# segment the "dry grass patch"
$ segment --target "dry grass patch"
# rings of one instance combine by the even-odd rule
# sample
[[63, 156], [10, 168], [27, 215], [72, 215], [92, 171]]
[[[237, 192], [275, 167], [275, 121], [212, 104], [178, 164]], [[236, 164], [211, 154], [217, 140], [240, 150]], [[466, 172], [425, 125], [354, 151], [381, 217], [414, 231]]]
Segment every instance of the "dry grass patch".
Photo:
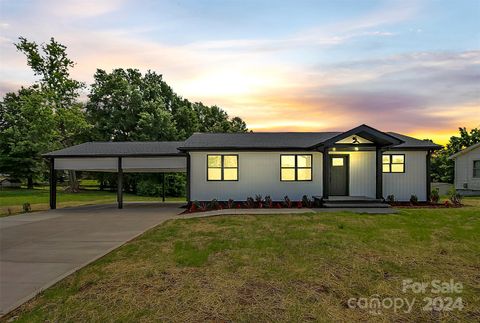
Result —
[[[152, 230], [54, 286], [23, 306], [13, 315], [19, 322], [52, 321], [168, 321], [189, 322], [212, 321], [377, 321], [381, 322], [402, 321], [458, 320], [475, 322], [480, 316], [480, 246], [477, 240], [480, 233], [480, 225], [478, 208], [434, 210], [405, 210], [396, 215], [362, 215], [346, 213], [258, 216], [224, 216], [170, 221]], [[348, 308], [348, 299], [352, 297], [391, 297], [424, 298], [411, 293], [401, 293], [402, 280], [408, 278], [423, 282], [435, 279], [446, 281], [452, 278], [464, 284], [464, 291], [460, 296], [464, 299], [465, 310], [453, 312], [424, 312], [418, 304], [411, 313], [385, 311], [380, 315], [372, 315], [368, 310]]]

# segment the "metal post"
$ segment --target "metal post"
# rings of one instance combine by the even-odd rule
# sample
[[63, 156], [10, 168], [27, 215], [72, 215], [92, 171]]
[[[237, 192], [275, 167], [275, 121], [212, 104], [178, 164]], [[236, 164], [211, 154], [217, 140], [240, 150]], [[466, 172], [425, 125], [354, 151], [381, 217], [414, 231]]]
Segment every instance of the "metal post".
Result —
[[56, 210], [56, 186], [57, 182], [55, 166], [55, 162], [54, 158], [50, 158], [50, 205], [50, 209], [54, 210], [55, 208]]
[[381, 148], [377, 147], [376, 150], [376, 198], [379, 199], [383, 199], [383, 166], [382, 162], [383, 154]]
[[118, 171], [117, 190], [117, 199], [118, 209], [122, 209], [123, 207], [123, 176], [122, 159], [120, 156], [118, 159]]
[[162, 173], [162, 202], [165, 202], [165, 173]]

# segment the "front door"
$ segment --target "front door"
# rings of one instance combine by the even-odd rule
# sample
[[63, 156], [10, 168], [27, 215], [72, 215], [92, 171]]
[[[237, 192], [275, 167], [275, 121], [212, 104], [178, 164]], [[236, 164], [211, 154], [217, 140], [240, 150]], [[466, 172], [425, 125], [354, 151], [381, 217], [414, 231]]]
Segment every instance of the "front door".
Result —
[[348, 196], [349, 194], [348, 184], [349, 160], [349, 155], [330, 155], [330, 195], [335, 196]]

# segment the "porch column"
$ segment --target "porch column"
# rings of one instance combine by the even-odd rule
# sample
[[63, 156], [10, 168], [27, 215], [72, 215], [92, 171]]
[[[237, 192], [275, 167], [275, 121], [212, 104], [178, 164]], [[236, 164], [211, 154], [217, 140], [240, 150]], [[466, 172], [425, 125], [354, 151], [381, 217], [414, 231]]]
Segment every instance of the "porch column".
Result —
[[430, 149], [427, 153], [426, 158], [426, 200], [427, 202], [430, 201], [431, 191], [431, 156], [432, 152]]
[[381, 148], [377, 147], [376, 150], [376, 198], [378, 199], [382, 199], [383, 197], [383, 179], [382, 160], [382, 156], [383, 156]]
[[123, 207], [123, 176], [122, 159], [120, 156], [118, 159], [118, 171], [117, 190], [117, 199], [118, 209], [122, 209]]
[[328, 147], [324, 147], [323, 152], [322, 150], [323, 161], [322, 165], [323, 169], [323, 199], [328, 199], [329, 195], [330, 174], [330, 161], [328, 151]]
[[56, 210], [56, 186], [57, 182], [55, 166], [55, 162], [54, 158], [50, 158], [50, 178], [49, 182], [50, 186], [50, 209], [54, 210], [55, 208]]

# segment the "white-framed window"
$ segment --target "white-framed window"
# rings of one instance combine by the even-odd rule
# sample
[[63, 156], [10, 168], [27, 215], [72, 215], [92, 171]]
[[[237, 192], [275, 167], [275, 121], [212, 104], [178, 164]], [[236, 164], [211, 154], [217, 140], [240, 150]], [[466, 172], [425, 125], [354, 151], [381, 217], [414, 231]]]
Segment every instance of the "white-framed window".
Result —
[[480, 178], [480, 160], [474, 160], [473, 163], [473, 178]]

